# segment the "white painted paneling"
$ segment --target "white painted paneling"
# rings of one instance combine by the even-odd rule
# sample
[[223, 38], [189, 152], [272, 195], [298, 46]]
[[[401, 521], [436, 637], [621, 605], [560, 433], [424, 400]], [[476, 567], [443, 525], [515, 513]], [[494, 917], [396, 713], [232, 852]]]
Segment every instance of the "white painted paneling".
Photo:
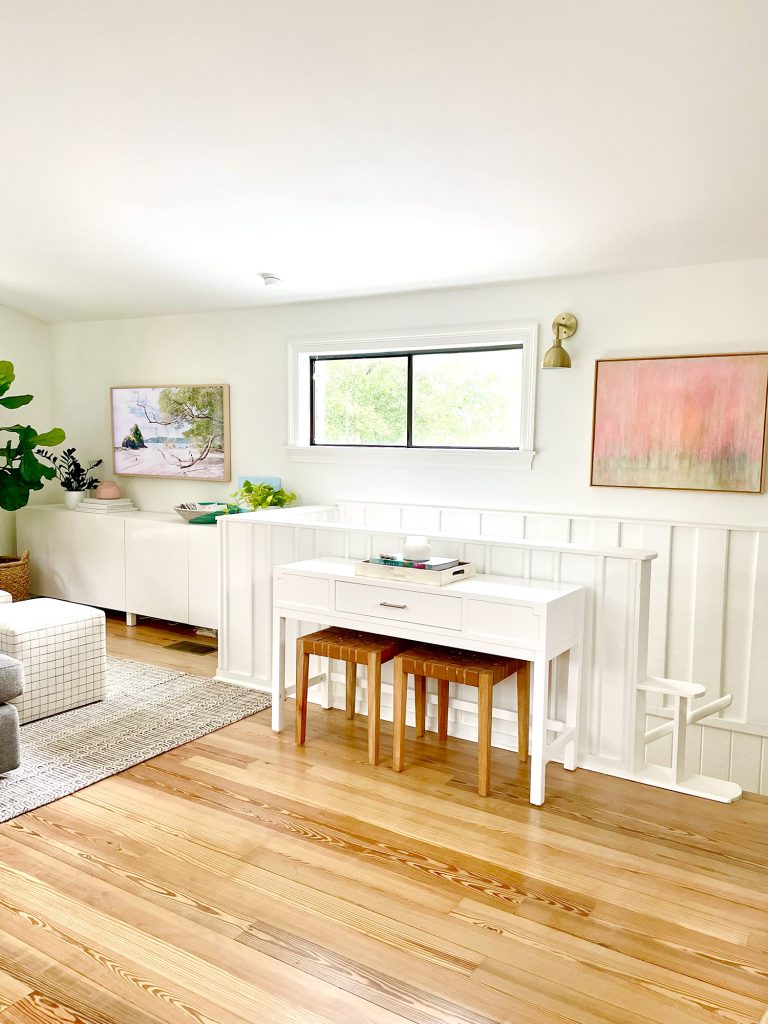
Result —
[[693, 611], [690, 678], [705, 685], [707, 689], [702, 702], [715, 699], [721, 695], [721, 686], [725, 605], [725, 586], [728, 551], [728, 532], [724, 529], [712, 529], [698, 528], [697, 533], [696, 556], [692, 606]]
[[753, 605], [755, 594], [756, 553], [760, 535], [753, 531], [730, 531], [726, 582], [723, 657], [723, 692], [733, 694], [733, 703], [727, 714], [731, 718], [746, 721], [751, 648], [751, 638], [753, 627]]
[[732, 747], [730, 775], [737, 779], [745, 790], [755, 792], [759, 791], [760, 785], [761, 756], [763, 741], [761, 737], [747, 734], [734, 732], [732, 736]]
[[752, 588], [752, 622], [746, 718], [749, 722], [763, 726], [768, 736], [768, 532], [760, 532], [758, 539]]

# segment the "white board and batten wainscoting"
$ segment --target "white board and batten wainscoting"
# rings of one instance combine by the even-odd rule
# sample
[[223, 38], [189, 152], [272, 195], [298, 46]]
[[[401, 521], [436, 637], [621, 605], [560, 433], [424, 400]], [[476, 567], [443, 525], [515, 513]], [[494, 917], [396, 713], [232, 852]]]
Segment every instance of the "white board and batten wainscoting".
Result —
[[[219, 676], [267, 689], [271, 673], [271, 578], [274, 565], [327, 555], [362, 559], [374, 551], [393, 549], [407, 532], [430, 535], [436, 555], [460, 553], [476, 562], [479, 572], [584, 584], [589, 588], [582, 697], [582, 766], [618, 775], [630, 775], [631, 725], [630, 696], [635, 676], [644, 673], [644, 639], [638, 631], [644, 599], [648, 601], [647, 670], [650, 674], [700, 682], [707, 688], [698, 705], [732, 693], [732, 706], [689, 727], [686, 760], [689, 771], [737, 783], [746, 790], [768, 794], [768, 530], [580, 516], [349, 501], [228, 520], [219, 531], [224, 585], [221, 590]], [[501, 687], [494, 711], [493, 744], [513, 750], [516, 742], [513, 688]], [[460, 694], [451, 710], [450, 732], [474, 740], [477, 728], [469, 694]], [[648, 762], [669, 765], [673, 738], [667, 736], [648, 747]], [[673, 711], [649, 698], [648, 729], [669, 722]], [[334, 706], [344, 706], [343, 677], [334, 680]], [[383, 715], [391, 716], [391, 689], [385, 685], [382, 697]]]
[[138, 614], [208, 628], [218, 628], [218, 555], [217, 532], [215, 526], [191, 526], [172, 514], [133, 511], [122, 514], [92, 514], [67, 510], [61, 505], [28, 506], [17, 513], [17, 543], [20, 551], [30, 549], [31, 591], [35, 595], [57, 598], [124, 612], [130, 621]]

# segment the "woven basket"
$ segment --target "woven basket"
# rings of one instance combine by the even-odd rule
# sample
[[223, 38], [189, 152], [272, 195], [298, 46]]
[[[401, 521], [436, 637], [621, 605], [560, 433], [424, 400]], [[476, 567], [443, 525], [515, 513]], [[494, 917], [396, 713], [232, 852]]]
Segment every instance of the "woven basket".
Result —
[[27, 549], [21, 557], [15, 556], [0, 556], [0, 590], [4, 590], [10, 593], [14, 602], [26, 600], [29, 595], [30, 572], [29, 567], [29, 552]]

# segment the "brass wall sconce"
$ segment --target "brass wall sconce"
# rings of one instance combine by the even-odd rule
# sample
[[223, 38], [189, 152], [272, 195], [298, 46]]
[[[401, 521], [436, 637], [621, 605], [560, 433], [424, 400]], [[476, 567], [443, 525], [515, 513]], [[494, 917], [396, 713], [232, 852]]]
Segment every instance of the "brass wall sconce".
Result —
[[542, 368], [571, 368], [571, 360], [569, 355], [562, 345], [563, 340], [570, 338], [576, 332], [578, 325], [577, 317], [571, 313], [562, 313], [555, 318], [552, 325], [554, 336], [551, 347], [545, 353], [542, 364]]

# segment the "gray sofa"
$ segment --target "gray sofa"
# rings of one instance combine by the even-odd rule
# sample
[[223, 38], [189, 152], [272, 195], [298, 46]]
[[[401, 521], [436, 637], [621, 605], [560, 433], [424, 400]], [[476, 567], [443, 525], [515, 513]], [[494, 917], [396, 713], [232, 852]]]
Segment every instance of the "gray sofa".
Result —
[[24, 688], [24, 670], [21, 662], [0, 653], [0, 774], [17, 768], [20, 763], [20, 737], [18, 713], [16, 707], [6, 702], [21, 695]]

